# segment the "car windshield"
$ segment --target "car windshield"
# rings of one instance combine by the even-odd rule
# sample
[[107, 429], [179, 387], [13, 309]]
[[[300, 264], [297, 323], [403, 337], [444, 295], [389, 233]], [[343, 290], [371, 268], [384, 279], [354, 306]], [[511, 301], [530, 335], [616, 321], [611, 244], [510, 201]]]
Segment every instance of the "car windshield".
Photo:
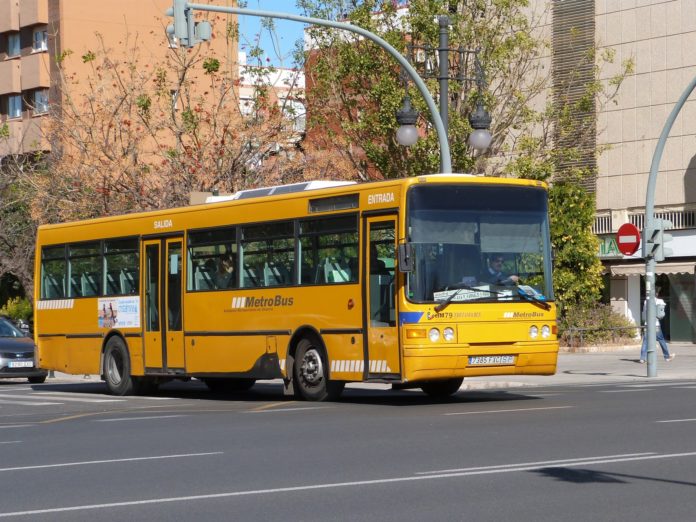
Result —
[[492, 185], [433, 185], [417, 185], [408, 192], [408, 240], [413, 249], [414, 270], [407, 277], [407, 295], [411, 301], [423, 303], [439, 303], [484, 302], [518, 300], [538, 303], [553, 299], [546, 191], [540, 187]]
[[25, 337], [24, 333], [13, 325], [13, 324], [4, 318], [0, 318], [0, 337]]

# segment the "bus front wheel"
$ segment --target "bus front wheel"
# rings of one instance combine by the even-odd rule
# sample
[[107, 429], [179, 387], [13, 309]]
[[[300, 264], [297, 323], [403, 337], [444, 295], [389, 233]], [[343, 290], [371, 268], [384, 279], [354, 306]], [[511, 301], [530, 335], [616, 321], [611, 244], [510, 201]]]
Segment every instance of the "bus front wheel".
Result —
[[322, 348], [312, 340], [306, 338], [299, 341], [293, 368], [295, 389], [303, 399], [311, 401], [319, 401], [336, 400], [341, 394], [346, 383], [342, 381], [330, 381], [327, 377], [326, 359]]
[[120, 396], [129, 395], [134, 392], [134, 381], [131, 375], [130, 361], [127, 349], [124, 342], [120, 337], [114, 336], [107, 342], [104, 357], [104, 376], [106, 384], [110, 394]]
[[463, 378], [453, 378], [449, 379], [429, 382], [422, 385], [421, 389], [429, 396], [436, 399], [444, 399], [451, 396], [459, 390], [463, 382]]

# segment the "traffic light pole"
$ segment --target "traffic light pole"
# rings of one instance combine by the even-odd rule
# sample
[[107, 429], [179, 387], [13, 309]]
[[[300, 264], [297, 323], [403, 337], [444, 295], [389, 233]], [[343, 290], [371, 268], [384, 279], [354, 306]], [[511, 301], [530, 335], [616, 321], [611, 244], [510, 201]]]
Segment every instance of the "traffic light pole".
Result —
[[[648, 180], [645, 210], [644, 245], [648, 245], [648, 240], [654, 238], [657, 226], [663, 227], [662, 223], [657, 225], [654, 215], [654, 196], [659, 164], [670, 131], [681, 109], [696, 86], [696, 78], [695, 76], [680, 97], [666, 121], [656, 147], [653, 157]], [[646, 262], [645, 283], [647, 304], [646, 308], [646, 329], [645, 334], [647, 342], [647, 377], [653, 377], [657, 376], [656, 355], [656, 315], [655, 292], [655, 272], [656, 264], [655, 251], [649, 251], [645, 248], [644, 253]], [[657, 246], [662, 249], [662, 244]]]
[[202, 4], [189, 3], [184, 0], [174, 0], [174, 7], [171, 12], [175, 15], [174, 27], [177, 38], [187, 38], [190, 33], [190, 28], [184, 35], [183, 28], [177, 18], [177, 13], [186, 10], [195, 10], [243, 15], [266, 18], [284, 19], [308, 24], [334, 28], [356, 33], [374, 42], [392, 55], [407, 73], [418, 89], [425, 101], [429, 110], [433, 124], [437, 133], [440, 151], [440, 173], [452, 173], [450, 149], [446, 130], [437, 107], [424, 82], [410, 63], [393, 47], [387, 42], [373, 33], [357, 26], [329, 20], [300, 16], [287, 13], [232, 7], [224, 7]]

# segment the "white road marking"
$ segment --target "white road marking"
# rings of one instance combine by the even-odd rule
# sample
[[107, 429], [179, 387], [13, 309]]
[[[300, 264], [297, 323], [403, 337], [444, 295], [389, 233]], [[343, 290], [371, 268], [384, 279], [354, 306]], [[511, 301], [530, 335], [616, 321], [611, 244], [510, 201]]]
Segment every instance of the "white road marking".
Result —
[[66, 396], [71, 397], [90, 397], [101, 398], [107, 400], [113, 400], [124, 401], [133, 399], [152, 400], [173, 400], [176, 398], [170, 397], [161, 397], [139, 396], [131, 396], [120, 398], [105, 399], [103, 398], [110, 397], [102, 393], [63, 392], [53, 391], [40, 391], [34, 393], [37, 395], [56, 396], [56, 398], [61, 398]]
[[316, 407], [301, 407], [289, 408], [275, 409], [257, 410], [253, 410], [247, 411], [244, 413], [275, 413], [295, 411], [315, 410], [331, 408], [330, 406], [318, 406]]
[[646, 388], [640, 388], [636, 389], [631, 389], [609, 390], [601, 390], [600, 393], [623, 393], [640, 392], [651, 391], [650, 389]]
[[688, 419], [677, 419], [669, 420], [655, 421], [658, 423], [667, 423], [686, 422], [696, 422], [696, 418], [690, 418]]
[[517, 412], [534, 411], [545, 410], [564, 409], [573, 408], [573, 406], [557, 406], [553, 407], [526, 408], [514, 409], [489, 410], [481, 411], [463, 412], [459, 412], [445, 413], [444, 415], [448, 416], [459, 415], [472, 415], [477, 414], [500, 413]]
[[0, 444], [13, 444], [22, 443], [22, 441], [0, 441]]
[[663, 387], [668, 387], [675, 386], [678, 384], [676, 383], [654, 383], [652, 384], [629, 384], [621, 385], [622, 387], [635, 388], [642, 388]]
[[18, 424], [14, 425], [0, 425], [0, 429], [4, 429], [19, 428], [35, 426], [32, 424]]
[[415, 475], [424, 475], [448, 473], [455, 473], [472, 471], [490, 469], [502, 469], [523, 466], [548, 466], [556, 464], [563, 464], [573, 462], [582, 463], [580, 462], [600, 459], [619, 458], [643, 456], [650, 455], [654, 455], [657, 453], [651, 452], [644, 453], [622, 454], [616, 455], [577, 458], [555, 460], [531, 462], [514, 464], [507, 464], [491, 466], [463, 468], [438, 470], [434, 471], [418, 472]]
[[[519, 465], [502, 469], [497, 467], [457, 473], [448, 473], [432, 475], [407, 476], [390, 478], [333, 483], [251, 490], [235, 491], [220, 493], [175, 497], [167, 497], [152, 499], [51, 508], [0, 513], [0, 518], [46, 514], [54, 513], [103, 509], [131, 506], [137, 506], [178, 502], [197, 501], [215, 499], [307, 491], [388, 484], [440, 479], [449, 479], [470, 476], [496, 474], [536, 470], [548, 468], [548, 465]], [[606, 458], [598, 457], [593, 460], [576, 461], [564, 464], [563, 467], [571, 467], [586, 466], [592, 464], [603, 464], [661, 459], [691, 457], [696, 456], [696, 452], [663, 454], [651, 454], [632, 457]]]
[[23, 400], [25, 401], [17, 400], [7, 400], [0, 398], [0, 404], [9, 404], [29, 406], [36, 406], [55, 405], [59, 405], [63, 403], [57, 402], [43, 402], [31, 401]]
[[157, 456], [141, 457], [118, 459], [112, 459], [92, 461], [83, 461], [63, 463], [16, 467], [4, 468], [0, 468], [0, 472], [13, 471], [20, 471], [38, 469], [68, 467], [111, 463], [115, 463], [141, 461], [181, 458], [203, 456], [220, 455], [224, 453], [220, 451], [218, 452], [211, 452], [184, 454], [178, 454]]
[[60, 395], [56, 395], [49, 392], [38, 392], [33, 395], [39, 395], [45, 398], [71, 402], [99, 403], [110, 402], [123, 402], [127, 399], [113, 399], [103, 398], [83, 397], [79, 395], [74, 394], [70, 396]]
[[94, 422], [108, 422], [129, 421], [147, 420], [154, 419], [163, 419], [181, 417], [185, 417], [188, 415], [182, 415], [178, 414], [176, 415], [149, 416], [135, 417], [116, 418], [108, 419], [102, 419], [92, 421]]

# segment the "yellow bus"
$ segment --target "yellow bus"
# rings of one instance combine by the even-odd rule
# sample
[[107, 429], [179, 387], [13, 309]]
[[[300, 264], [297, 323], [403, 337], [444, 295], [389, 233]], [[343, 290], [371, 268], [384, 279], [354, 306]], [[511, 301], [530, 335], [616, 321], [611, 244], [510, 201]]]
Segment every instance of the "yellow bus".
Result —
[[243, 191], [207, 204], [39, 227], [36, 249], [35, 334], [39, 367], [71, 374], [100, 374], [111, 394], [147, 393], [168, 380], [198, 378], [215, 391], [246, 390], [262, 379], [283, 379], [285, 392], [306, 400], [337, 399], [347, 382], [391, 383], [394, 388], [419, 387], [433, 397], [447, 397], [458, 390], [466, 376], [555, 373], [558, 349], [547, 204], [547, 187], [541, 182], [453, 174], [435, 175], [360, 184], [345, 182], [311, 182]]

